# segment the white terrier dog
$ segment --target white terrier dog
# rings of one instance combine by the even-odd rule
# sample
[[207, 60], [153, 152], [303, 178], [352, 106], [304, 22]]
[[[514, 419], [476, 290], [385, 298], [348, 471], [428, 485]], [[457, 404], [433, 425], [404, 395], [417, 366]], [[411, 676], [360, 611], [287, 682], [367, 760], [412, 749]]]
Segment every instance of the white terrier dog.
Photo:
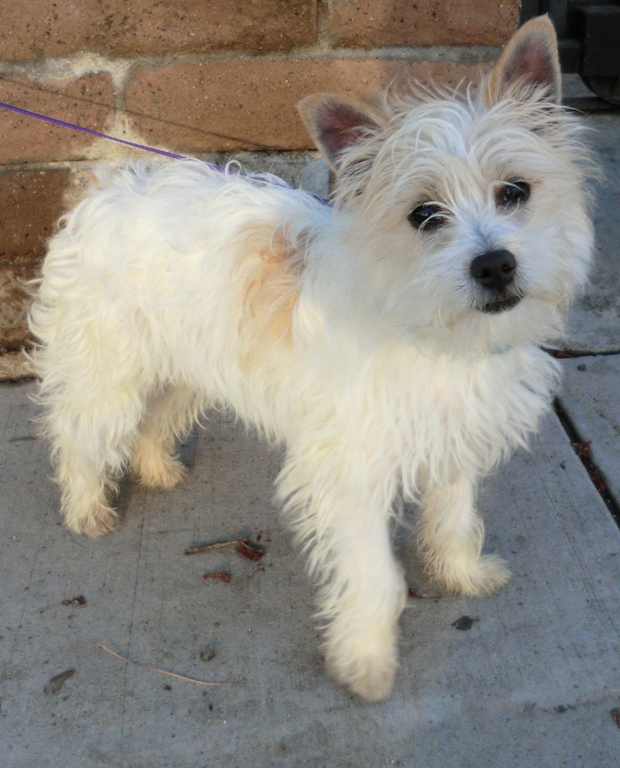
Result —
[[518, 32], [476, 92], [386, 98], [374, 107], [329, 95], [308, 97], [299, 109], [317, 145], [337, 175], [332, 207], [270, 176], [247, 176], [190, 159], [151, 167], [133, 166], [114, 171], [77, 206], [51, 241], [30, 323], [41, 344], [33, 355], [42, 379], [41, 396], [68, 529], [94, 536], [114, 528], [117, 517], [108, 500], [128, 465], [147, 486], [173, 487], [185, 472], [174, 454], [174, 444], [209, 407], [231, 407], [243, 419], [288, 448], [277, 492], [309, 559], [310, 572], [319, 585], [327, 662], [335, 677], [370, 702], [389, 694], [397, 662], [397, 625], [406, 597], [404, 576], [391, 551], [390, 534], [395, 499], [402, 497], [419, 505], [418, 539], [420, 559], [431, 578], [455, 594], [484, 595], [506, 584], [510, 574], [499, 556], [481, 554], [484, 525], [474, 510], [477, 482], [534, 431], [556, 388], [560, 366], [536, 345], [557, 337], [570, 298], [586, 280], [593, 242], [584, 186], [588, 163], [579, 121], [560, 109], [560, 73], [554, 29], [546, 17], [531, 21]]

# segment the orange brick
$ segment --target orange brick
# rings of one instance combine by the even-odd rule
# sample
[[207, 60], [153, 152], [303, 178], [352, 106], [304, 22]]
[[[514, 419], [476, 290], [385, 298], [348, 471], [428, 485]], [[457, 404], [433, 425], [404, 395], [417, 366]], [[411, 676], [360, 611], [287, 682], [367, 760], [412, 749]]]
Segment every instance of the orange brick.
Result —
[[0, 264], [0, 354], [17, 350], [29, 345], [31, 338], [27, 326], [27, 313], [31, 300], [27, 283], [38, 275], [39, 264], [25, 264], [14, 266]]
[[[84, 76], [68, 83], [64, 81], [38, 80], [31, 78], [0, 78], [0, 101], [41, 113], [99, 131], [104, 131], [112, 125], [113, 107], [113, 95], [111, 78], [106, 74]], [[36, 119], [0, 109], [0, 163], [8, 163], [63, 160], [84, 158], [86, 149], [96, 140], [90, 136], [62, 127], [54, 126]]]
[[336, 45], [349, 46], [369, 46], [403, 45], [418, 46], [449, 45], [484, 45], [495, 46], [504, 45], [518, 27], [520, 0], [477, 0], [471, 3], [459, 0], [354, 0], [329, 0], [329, 33], [331, 42]]
[[42, 0], [0, 0], [0, 58], [15, 60], [64, 55], [84, 50], [115, 56], [153, 55], [171, 52], [201, 53], [206, 50], [231, 49], [256, 52], [288, 50], [296, 46], [312, 43], [316, 36], [316, 0], [189, 0], [79, 0], [56, 0], [52, 3]]
[[31, 299], [28, 281], [38, 276], [41, 261], [44, 255], [47, 241], [54, 230], [55, 224], [64, 209], [63, 195], [69, 186], [71, 174], [66, 169], [42, 172], [30, 171], [8, 172], [0, 175], [0, 198], [2, 202], [2, 216], [0, 220], [0, 354], [29, 345], [30, 339], [27, 327], [26, 316]]
[[0, 265], [16, 265], [32, 263], [41, 259], [44, 255], [46, 242], [53, 232], [56, 221], [63, 212], [64, 207], [63, 196], [70, 183], [70, 172], [66, 170], [55, 170], [43, 172], [29, 171], [8, 172], [0, 175], [0, 200], [2, 200], [2, 215], [0, 219]]
[[149, 143], [187, 152], [206, 152], [222, 150], [256, 149], [298, 150], [311, 148], [312, 144], [296, 112], [295, 105], [304, 95], [324, 91], [369, 95], [381, 87], [385, 87], [396, 77], [454, 84], [467, 77], [477, 78], [480, 68], [448, 63], [410, 63], [375, 59], [297, 60], [284, 61], [242, 61], [176, 65], [160, 69], [139, 70], [126, 92], [126, 104], [134, 127]]

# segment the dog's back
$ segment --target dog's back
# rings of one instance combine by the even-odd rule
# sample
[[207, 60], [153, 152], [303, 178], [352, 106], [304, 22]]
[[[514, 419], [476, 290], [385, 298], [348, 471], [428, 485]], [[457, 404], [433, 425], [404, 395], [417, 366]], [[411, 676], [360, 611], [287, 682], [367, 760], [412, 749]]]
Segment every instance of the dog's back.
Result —
[[108, 386], [117, 386], [124, 377], [139, 378], [145, 390], [179, 380], [215, 395], [224, 388], [230, 401], [231, 383], [245, 369], [275, 362], [292, 344], [292, 314], [301, 287], [308, 243], [331, 217], [331, 210], [311, 195], [290, 188], [274, 177], [247, 177], [234, 171], [217, 169], [198, 161], [184, 161], [153, 167], [131, 165], [107, 175], [63, 221], [60, 231], [51, 239], [38, 294], [31, 312], [31, 330], [42, 343], [34, 357], [47, 389], [74, 384], [84, 398], [82, 372], [90, 367], [90, 359], [94, 357]]

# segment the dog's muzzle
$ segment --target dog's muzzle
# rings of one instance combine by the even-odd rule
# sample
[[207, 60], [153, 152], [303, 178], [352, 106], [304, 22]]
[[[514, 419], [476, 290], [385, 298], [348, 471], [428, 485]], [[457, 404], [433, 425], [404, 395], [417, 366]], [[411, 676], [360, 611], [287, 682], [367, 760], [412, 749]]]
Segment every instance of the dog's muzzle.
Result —
[[514, 254], [507, 250], [498, 250], [479, 255], [472, 260], [470, 267], [470, 273], [475, 282], [483, 289], [483, 295], [482, 302], [476, 307], [481, 311], [487, 313], [498, 313], [512, 308], [520, 302], [522, 296], [509, 289], [514, 280], [517, 264]]

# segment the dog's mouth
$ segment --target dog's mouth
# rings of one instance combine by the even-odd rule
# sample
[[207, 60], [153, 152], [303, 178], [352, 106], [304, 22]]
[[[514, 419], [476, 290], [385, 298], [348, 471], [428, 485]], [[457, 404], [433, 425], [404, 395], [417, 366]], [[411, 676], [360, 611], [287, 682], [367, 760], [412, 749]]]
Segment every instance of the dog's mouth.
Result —
[[522, 296], [517, 295], [507, 297], [488, 302], [479, 307], [480, 311], [490, 314], [498, 314], [513, 308], [520, 303]]

